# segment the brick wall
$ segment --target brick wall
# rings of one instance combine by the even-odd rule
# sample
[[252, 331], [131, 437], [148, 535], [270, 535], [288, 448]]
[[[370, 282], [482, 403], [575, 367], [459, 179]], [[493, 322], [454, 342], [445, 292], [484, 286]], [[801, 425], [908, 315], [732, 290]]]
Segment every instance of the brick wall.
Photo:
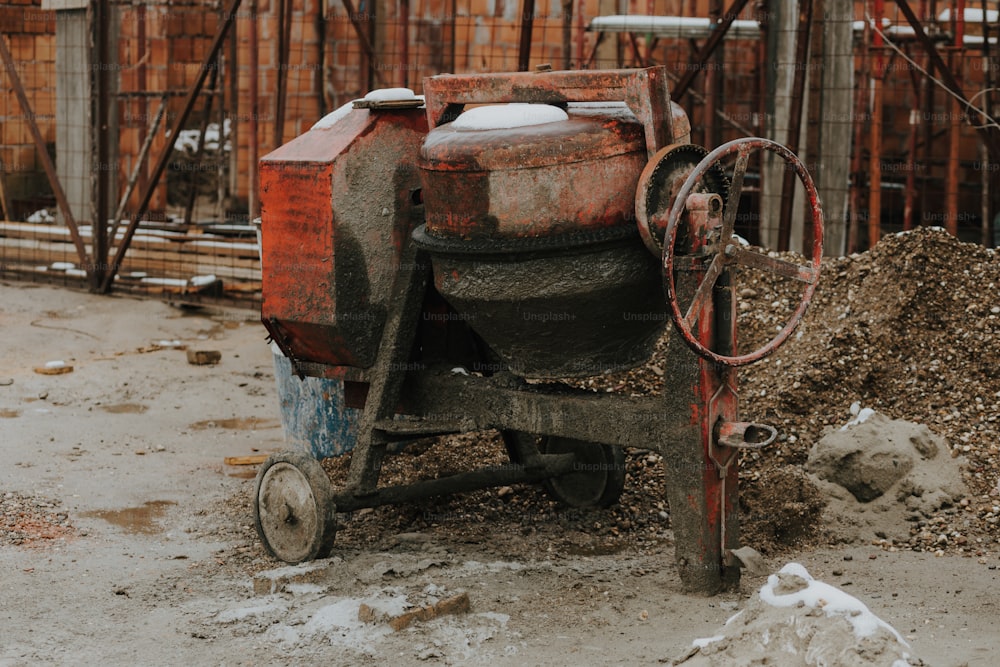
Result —
[[[517, 0], [410, 0], [408, 61], [403, 63], [400, 40], [399, 2], [382, 2], [375, 13], [356, 2], [357, 18], [373, 36], [375, 59], [366, 57], [346, 9], [339, 3], [324, 6], [321, 0], [292, 0], [290, 45], [284, 73], [287, 89], [282, 141], [301, 134], [325, 113], [364, 94], [370, 88], [407, 85], [420, 93], [422, 77], [444, 72], [507, 71], [517, 69], [522, 4]], [[117, 73], [119, 94], [112, 112], [117, 113], [119, 150], [118, 169], [119, 191], [123, 190], [163, 94], [169, 94], [168, 113], [152, 145], [151, 161], [169, 145], [164, 133], [181, 111], [186, 91], [194, 81], [220, 22], [220, 12], [211, 2], [147, 4], [144, 17], [138, 6], [118, 5]], [[0, 27], [7, 35], [17, 66], [47, 142], [54, 143], [56, 12], [40, 10], [39, 0], [0, 7]], [[279, 72], [278, 0], [258, 0], [259, 74], [258, 140], [260, 156], [275, 147], [276, 95]], [[0, 100], [0, 153], [10, 188], [20, 196], [44, 193], [47, 188], [16, 101], [9, 95]], [[234, 114], [229, 84], [233, 73], [229, 45], [224, 46], [225, 106], [236, 123], [236, 199], [246, 202], [248, 168], [249, 4], [238, 9], [235, 25], [237, 44], [238, 107]], [[559, 68], [563, 62], [561, 0], [537, 0], [530, 64], [549, 62]], [[577, 60], [589, 53], [595, 35], [585, 34], [585, 54], [578, 51], [577, 30], [598, 12], [598, 0], [586, 0], [574, 21], [572, 57]], [[659, 12], [691, 10], [682, 0], [656, 0], [651, 8]], [[154, 211], [168, 207], [165, 181], [156, 190], [150, 206]], [[196, 128], [205, 110], [202, 95], [187, 125]], [[627, 12], [649, 12], [649, 3], [632, 1]], [[677, 58], [665, 46], [653, 58]], [[130, 209], [138, 204], [138, 191], [130, 201]], [[218, 118], [218, 97], [211, 120]]]
[[[21, 81], [31, 105], [31, 110], [44, 141], [51, 147], [55, 141], [55, 13], [40, 11], [40, 0], [9, 0], [0, 9], [0, 33], [4, 34], [14, 62], [13, 72]], [[13, 86], [5, 68], [0, 68], [0, 75], [4, 91], [0, 98], [0, 160], [2, 164], [2, 177], [15, 212], [42, 205], [49, 191], [24, 114], [13, 92]]]
[[[275, 147], [276, 87], [281, 73], [287, 80], [286, 108], [281, 138], [285, 142], [307, 130], [323, 114], [365, 93], [371, 87], [408, 85], [420, 93], [422, 78], [443, 72], [511, 71], [517, 66], [522, 4], [520, 0], [410, 0], [408, 58], [404, 63], [401, 51], [399, 1], [366, 4], [355, 0], [356, 18], [372, 33], [376, 56], [369, 63], [343, 3], [318, 0], [291, 0], [291, 36], [286, 67], [279, 72], [278, 0], [258, 0], [259, 68], [258, 148], [261, 156]], [[119, 124], [119, 192], [137, 158], [144, 134], [159, 104], [159, 94], [169, 93], [169, 113], [155, 140], [150, 158], [155, 159], [169, 145], [164, 133], [180, 112], [187, 88], [193, 83], [220, 22], [220, 10], [207, 0], [182, 0], [173, 4], [148, 4], [142, 40], [140, 14], [136, 6], [119, 5], [117, 64], [119, 96], [115, 109]], [[54, 143], [55, 85], [55, 12], [41, 11], [38, 0], [9, 1], [0, 10], [0, 28], [6, 35], [45, 141]], [[231, 100], [230, 81], [234, 74], [228, 42], [224, 48], [225, 106], [236, 124], [234, 196], [245, 205], [248, 193], [249, 49], [249, 4], [240, 7], [235, 20], [238, 97]], [[28, 197], [48, 191], [26, 125], [13, 95], [0, 96], [0, 153], [8, 188], [17, 197]], [[591, 55], [597, 35], [578, 31], [599, 13], [707, 16], [708, 0], [586, 0], [575, 3], [571, 54], [574, 67]], [[753, 44], [726, 43], [725, 110], [747, 122], [757, 110]], [[547, 62], [558, 68], [563, 66], [563, 21], [561, 0], [536, 0], [531, 65]], [[673, 76], [680, 77], [691, 56], [691, 46], [684, 40], [664, 40], [649, 51], [650, 61], [665, 64]], [[634, 45], [625, 37], [607, 36], [611, 48], [593, 66], [637, 66], [636, 51], [646, 56], [646, 42], [641, 34]], [[167, 207], [166, 185], [161, 183], [152, 201], [153, 210]], [[699, 104], [686, 101], [695, 128], [704, 123]], [[197, 128], [204, 110], [202, 96], [187, 126]], [[900, 72], [896, 84], [904, 101], [909, 73]], [[975, 136], [962, 132], [971, 146], [963, 153], [973, 156]], [[967, 66], [969, 81], [976, 77], [975, 69]], [[890, 136], [886, 148], [898, 146]], [[752, 6], [743, 12], [750, 19]]]

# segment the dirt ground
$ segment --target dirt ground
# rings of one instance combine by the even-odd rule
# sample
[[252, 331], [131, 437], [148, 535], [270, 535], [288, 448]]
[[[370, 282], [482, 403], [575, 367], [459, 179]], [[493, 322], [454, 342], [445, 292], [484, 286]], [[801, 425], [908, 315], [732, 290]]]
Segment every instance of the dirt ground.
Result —
[[[357, 664], [626, 665], [669, 663], [747, 604], [765, 578], [745, 576], [740, 591], [705, 599], [683, 594], [674, 568], [670, 528], [654, 509], [644, 538], [607, 547], [560, 533], [560, 516], [536, 518], [530, 530], [487, 524], [480, 532], [450, 531], [447, 501], [420, 509], [433, 529], [398, 531], [388, 507], [371, 515], [385, 518], [381, 531], [339, 541], [332, 559], [288, 569], [267, 558], [256, 541], [249, 505], [253, 468], [225, 465], [224, 458], [283, 450], [270, 350], [252, 312], [181, 309], [158, 301], [103, 297], [25, 284], [0, 284], [0, 461], [0, 517], [0, 665], [75, 664], [252, 665]], [[813, 576], [853, 594], [907, 639], [914, 655], [930, 666], [993, 666], [1000, 638], [998, 556], [992, 544], [978, 557], [854, 544], [769, 554], [766, 566], [774, 573], [789, 561], [802, 563]], [[403, 630], [357, 620], [361, 602], [390, 616], [409, 604], [427, 604], [466, 592], [470, 612], [416, 622]], [[191, 348], [222, 351], [218, 366], [191, 366], [172, 340]], [[69, 374], [45, 375], [33, 370], [57, 359], [74, 368]], [[522, 496], [531, 492], [516, 488], [505, 495]]]

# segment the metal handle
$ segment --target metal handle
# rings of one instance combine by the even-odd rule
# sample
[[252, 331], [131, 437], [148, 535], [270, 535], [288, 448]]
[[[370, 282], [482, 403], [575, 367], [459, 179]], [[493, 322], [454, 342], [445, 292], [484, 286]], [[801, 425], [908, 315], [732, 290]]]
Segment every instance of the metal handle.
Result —
[[665, 65], [643, 69], [617, 70], [521, 72], [496, 74], [456, 75], [447, 74], [425, 78], [423, 85], [429, 127], [436, 127], [457, 117], [466, 104], [511, 103], [546, 103], [623, 101], [644, 126], [648, 156], [672, 142], [672, 113]]
[[722, 421], [718, 424], [716, 433], [719, 444], [728, 447], [742, 449], [758, 449], [773, 443], [777, 436], [777, 431], [773, 426], [747, 422], [734, 422]]

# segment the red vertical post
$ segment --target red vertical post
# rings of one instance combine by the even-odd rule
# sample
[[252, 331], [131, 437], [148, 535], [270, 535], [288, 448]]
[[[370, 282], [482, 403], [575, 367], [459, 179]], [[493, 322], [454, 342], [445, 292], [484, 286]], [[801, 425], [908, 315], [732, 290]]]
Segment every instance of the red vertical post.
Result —
[[[949, 102], [950, 109], [949, 120], [949, 156], [947, 168], [946, 217], [946, 230], [956, 237], [958, 233], [959, 203], [959, 179], [961, 128], [963, 109], [959, 101], [953, 98]], [[962, 80], [962, 70], [965, 20], [964, 22], [965, 0], [958, 0], [951, 7], [951, 12], [954, 40], [949, 56], [948, 67], [954, 74], [956, 82], [960, 87]]]
[[881, 179], [882, 119], [883, 114], [882, 105], [884, 68], [883, 41], [881, 34], [884, 5], [883, 0], [874, 0], [872, 15], [875, 25], [872, 34], [873, 63], [872, 64], [873, 86], [870, 140], [869, 175], [869, 196], [868, 247], [874, 247], [880, 239]]
[[586, 0], [579, 0], [579, 6], [576, 12], [577, 21], [576, 48], [576, 68], [581, 69], [586, 67], [588, 62], [586, 58], [586, 29], [585, 6]]
[[518, 71], [528, 71], [530, 64], [531, 46], [532, 40], [533, 24], [535, 9], [535, 0], [524, 0], [522, 7], [520, 38], [518, 58]]
[[[932, 170], [934, 151], [934, 110], [937, 85], [933, 85], [928, 81], [925, 87], [923, 102], [923, 115], [924, 123], [922, 136], [923, 148], [923, 163], [927, 166], [929, 174]], [[926, 215], [930, 207], [928, 195], [928, 188], [924, 186], [921, 190], [920, 204], [922, 212]], [[936, 16], [937, 0], [929, 0], [929, 6], [926, 14], [922, 14], [920, 18], [925, 20], [930, 16]], [[935, 77], [935, 63], [928, 52], [926, 69], [929, 77]]]
[[[757, 59], [757, 122], [754, 127], [758, 136], [768, 136], [771, 129], [767, 121], [768, 111], [768, 68], [769, 13], [767, 0], [758, 0], [755, 4], [755, 14], [760, 30], [760, 37], [758, 41], [756, 53]], [[759, 168], [759, 191], [764, 192], [766, 175], [764, 168]], [[763, 197], [756, 197], [758, 220], [760, 220], [763, 206]], [[760, 228], [758, 222], [757, 237], [748, 239], [752, 242], [759, 243]]]
[[251, 221], [259, 215], [258, 154], [258, 122], [259, 104], [258, 81], [259, 45], [258, 38], [257, 11], [258, 7], [257, 0], [250, 0], [250, 13], [248, 30], [249, 74], [248, 96], [250, 105], [248, 124], [248, 207], [249, 217]]
[[[920, 102], [923, 86], [928, 83], [926, 78], [918, 80], [914, 75], [913, 80], [913, 102], [910, 113], [907, 155], [907, 174], [904, 195], [903, 230], [911, 230], [914, 225], [913, 216], [914, 202], [916, 195], [916, 171], [918, 163], [916, 158], [917, 144], [917, 137], [920, 125]], [[926, 14], [926, 0], [921, 0], [919, 12], [922, 17]]]
[[[140, 94], [137, 101], [139, 105], [138, 146], [144, 145], [149, 120], [148, 113], [148, 101], [145, 95], [147, 88], [146, 47], [146, 3], [138, 3], [136, 7], [136, 17], [137, 27], [136, 38], [137, 44], [136, 57], [137, 61], [136, 72], [137, 89]], [[140, 192], [146, 189], [148, 180], [145, 166], [141, 166], [139, 172], [139, 178], [136, 184]], [[114, 239], [110, 240], [114, 244]]]
[[[719, 134], [720, 130], [717, 114], [720, 104], [722, 87], [721, 58], [724, 43], [720, 42], [714, 53], [702, 64], [706, 69], [703, 81], [704, 91], [703, 123], [704, 127], [703, 141], [704, 145], [714, 148], [721, 143]], [[720, 24], [723, 9], [722, 0], [709, 0], [709, 18], [716, 30], [720, 30]]]
[[401, 74], [400, 83], [401, 87], [408, 87], [409, 51], [409, 23], [410, 5], [409, 0], [399, 0], [400, 25], [399, 30], [400, 70]]
[[[672, 388], [665, 396], [667, 414], [688, 415], [691, 435], [664, 451], [671, 522], [675, 535], [677, 564], [684, 587], [693, 593], [712, 594], [739, 581], [739, 568], [730, 564], [724, 554], [738, 547], [738, 471], [735, 455], [721, 465], [712, 457], [718, 420], [737, 421], [736, 370], [681, 351], [684, 346], [679, 344], [667, 374], [671, 379]], [[702, 344], [723, 354], [736, 354], [734, 301], [725, 275], [716, 282], [717, 289], [698, 317], [697, 329], [694, 333]], [[686, 218], [690, 241], [689, 255], [697, 255], [721, 220], [722, 203], [718, 195], [696, 194], [688, 197]], [[693, 294], [703, 280], [705, 269], [693, 263], [689, 268], [679, 270], [675, 283], [680, 295]]]

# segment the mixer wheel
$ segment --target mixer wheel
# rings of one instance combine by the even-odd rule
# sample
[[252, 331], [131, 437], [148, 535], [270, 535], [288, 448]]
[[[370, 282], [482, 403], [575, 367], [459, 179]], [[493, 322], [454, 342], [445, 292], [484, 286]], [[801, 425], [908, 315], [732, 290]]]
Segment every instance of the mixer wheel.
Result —
[[[686, 204], [669, 208], [663, 245], [664, 288], [671, 317], [681, 338], [688, 347], [705, 359], [727, 366], [740, 366], [760, 360], [783, 344], [799, 324], [807, 309], [819, 279], [823, 248], [823, 214], [816, 186], [801, 160], [785, 146], [764, 138], [747, 137], [728, 142], [710, 152], [689, 174], [674, 197], [676, 202], [688, 202], [688, 195], [701, 191], [703, 181], [712, 179], [720, 164], [736, 157], [728, 194], [722, 201], [721, 223], [713, 232], [705, 247], [709, 253], [685, 257], [677, 261], [678, 251], [691, 240], [678, 241], [688, 235], [680, 229], [686, 227]], [[734, 228], [750, 155], [759, 151], [769, 151], [785, 161], [785, 168], [794, 172], [805, 191], [810, 214], [806, 222], [812, 237], [812, 247], [809, 259], [795, 261], [744, 246], [736, 235]], [[781, 278], [801, 284], [798, 304], [784, 325], [773, 338], [754, 351], [736, 355], [719, 354], [703, 344], [695, 332], [705, 324], [698, 321], [713, 300], [716, 290], [729, 290], [732, 307], [736, 313], [735, 280], [719, 281], [739, 267], [765, 271]], [[688, 305], [682, 309], [675, 281], [675, 268], [699, 262], [703, 277]], [[783, 196], [791, 197], [793, 193], [785, 192]]]
[[269, 456], [258, 472], [254, 488], [253, 505], [255, 527], [267, 552], [282, 561], [293, 564], [328, 556], [332, 549], [336, 530], [335, 509], [332, 499], [332, 486], [326, 473], [317, 460], [307, 454], [298, 452], [283, 452]]
[[617, 502], [625, 486], [625, 455], [620, 446], [550, 436], [541, 438], [539, 448], [542, 453], [549, 454], [574, 453], [576, 457], [574, 472], [558, 477], [548, 479], [544, 483], [547, 492], [555, 499], [571, 507], [582, 508], [607, 507]]

